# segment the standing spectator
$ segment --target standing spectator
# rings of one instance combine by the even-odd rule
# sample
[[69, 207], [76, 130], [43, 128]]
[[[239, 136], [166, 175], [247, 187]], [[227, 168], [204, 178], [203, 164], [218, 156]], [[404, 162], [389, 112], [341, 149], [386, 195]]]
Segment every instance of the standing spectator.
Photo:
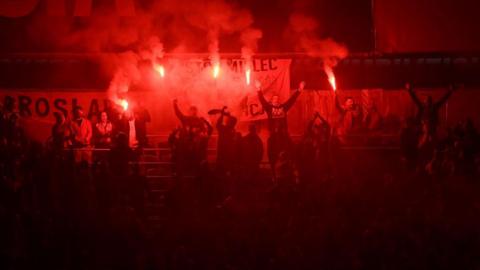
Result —
[[74, 109], [73, 114], [74, 118], [71, 122], [71, 126], [72, 136], [73, 143], [72, 144], [75, 149], [75, 155], [74, 155], [76, 163], [79, 163], [83, 161], [91, 163], [91, 150], [87, 150], [91, 147], [92, 130], [92, 126], [90, 121], [84, 117], [84, 113], [82, 108], [78, 106]]
[[0, 137], [6, 137], [9, 130], [10, 129], [9, 124], [9, 120], [11, 115], [16, 113], [14, 112], [15, 106], [15, 99], [10, 96], [5, 96], [3, 106], [1, 109], [0, 118]]
[[270, 136], [267, 144], [267, 148], [270, 164], [273, 171], [275, 170], [275, 164], [278, 158], [279, 153], [285, 152], [285, 155], [291, 155], [291, 140], [288, 133], [287, 116], [287, 112], [294, 104], [296, 100], [305, 86], [305, 82], [301, 82], [298, 89], [290, 97], [286, 102], [280, 104], [279, 97], [276, 95], [272, 96], [270, 103], [266, 100], [261, 89], [261, 85], [257, 80], [256, 85], [258, 92], [258, 97], [268, 117]]
[[267, 151], [269, 162], [275, 178], [275, 170], [277, 161], [279, 158], [280, 153], [283, 153], [288, 159], [292, 159], [293, 142], [290, 137], [288, 133], [283, 126], [279, 126], [269, 137], [267, 143]]
[[401, 131], [400, 137], [401, 149], [402, 158], [403, 158], [406, 164], [406, 167], [410, 169], [414, 169], [417, 162], [418, 154], [418, 145], [419, 131], [414, 118], [410, 117], [411, 118], [407, 118], [405, 126]]
[[361, 127], [362, 122], [362, 118], [361, 107], [356, 103], [352, 97], [347, 97], [343, 105], [340, 102], [337, 94], [335, 91], [335, 103], [336, 107], [340, 114], [338, 121], [339, 125], [337, 128], [337, 132], [339, 139], [342, 143], [347, 143], [347, 136], [358, 131]]
[[263, 144], [261, 138], [258, 136], [257, 131], [255, 124], [251, 123], [249, 126], [249, 133], [241, 139], [241, 165], [243, 173], [246, 175], [246, 180], [257, 174], [259, 169], [259, 166], [262, 160], [264, 151]]
[[147, 124], [151, 122], [151, 117], [149, 111], [144, 107], [142, 102], [140, 100], [137, 107], [134, 112], [137, 134], [136, 134], [139, 146], [141, 147], [145, 147], [148, 145], [147, 130]]
[[101, 148], [107, 148], [111, 147], [112, 139], [113, 126], [111, 122], [108, 118], [108, 115], [106, 111], [100, 113], [100, 120], [95, 126], [95, 146]]
[[55, 122], [53, 126], [51, 131], [52, 143], [53, 150], [58, 153], [61, 150], [70, 146], [70, 140], [71, 132], [70, 127], [66, 121], [65, 115], [63, 113], [59, 112], [54, 112]]
[[218, 132], [217, 155], [217, 161], [216, 165], [219, 172], [227, 173], [231, 173], [232, 170], [235, 163], [235, 158], [237, 155], [235, 148], [237, 144], [235, 142], [236, 135], [235, 126], [237, 122], [236, 118], [230, 115], [230, 113], [226, 111], [226, 107], [224, 107], [221, 112], [221, 114], [217, 121], [216, 125]]
[[180, 110], [176, 99], [173, 102], [175, 114], [181, 122], [182, 126], [182, 132], [180, 132], [180, 144], [185, 145], [181, 147], [187, 151], [181, 151], [182, 155], [178, 159], [188, 159], [191, 163], [191, 167], [195, 172], [202, 164], [206, 164], [207, 158], [208, 141], [213, 131], [212, 127], [208, 121], [202, 117], [198, 117], [198, 109], [194, 106], [190, 107], [188, 115], [184, 115]]
[[180, 121], [182, 125], [182, 127], [186, 129], [187, 132], [192, 132], [193, 128], [201, 131], [205, 131], [208, 129], [208, 125], [205, 124], [205, 120], [201, 117], [198, 116], [198, 111], [197, 107], [193, 106], [190, 106], [188, 115], [183, 114], [179, 108], [178, 105], [178, 101], [175, 99], [173, 102], [175, 114]]
[[258, 97], [268, 117], [270, 134], [279, 129], [284, 130], [288, 132], [287, 119], [287, 113], [290, 108], [294, 105], [301, 92], [305, 86], [305, 82], [301, 82], [298, 89], [292, 94], [286, 102], [280, 103], [278, 95], [272, 96], [270, 103], [266, 100], [261, 89], [261, 85], [257, 80], [256, 85], [258, 92]]
[[307, 179], [311, 180], [311, 179], [316, 177], [321, 170], [327, 170], [329, 163], [330, 125], [317, 111], [314, 117], [309, 123], [306, 131], [302, 140], [298, 146], [297, 166], [300, 174], [300, 180], [303, 181]]
[[438, 125], [439, 119], [439, 111], [441, 107], [445, 104], [454, 91], [453, 86], [450, 86], [448, 90], [438, 101], [434, 102], [431, 96], [427, 96], [425, 103], [420, 100], [414, 91], [412, 86], [407, 83], [406, 87], [413, 101], [417, 107], [417, 120], [423, 124], [426, 132], [425, 136], [432, 137], [429, 139], [436, 140], [436, 133]]
[[368, 131], [378, 131], [382, 128], [383, 122], [383, 117], [378, 110], [378, 109], [375, 103], [371, 103], [368, 107], [367, 112], [363, 120], [363, 124], [364, 128]]
[[114, 145], [109, 153], [109, 163], [110, 173], [113, 177], [111, 185], [113, 189], [114, 196], [114, 200], [120, 203], [125, 203], [125, 199], [129, 196], [126, 195], [132, 190], [128, 190], [128, 181], [131, 174], [131, 164], [129, 163], [136, 161], [137, 157], [135, 153], [129, 146], [129, 140], [128, 136], [124, 133], [120, 132], [116, 137]]
[[118, 131], [127, 135], [129, 147], [132, 148], [136, 148], [138, 145], [138, 132], [136, 120], [132, 111], [128, 110], [123, 113], [123, 114], [120, 121], [119, 120], [120, 126], [120, 127]]

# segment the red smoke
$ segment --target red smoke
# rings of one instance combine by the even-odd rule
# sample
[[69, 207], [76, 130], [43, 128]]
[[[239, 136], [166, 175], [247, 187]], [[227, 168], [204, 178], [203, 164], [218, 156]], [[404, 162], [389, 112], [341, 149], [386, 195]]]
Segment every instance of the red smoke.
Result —
[[348, 49], [343, 45], [336, 42], [330, 38], [320, 38], [318, 32], [319, 26], [317, 20], [314, 18], [298, 12], [291, 15], [289, 21], [289, 25], [286, 31], [286, 35], [290, 37], [295, 44], [297, 49], [306, 52], [309, 56], [314, 57], [323, 58], [324, 70], [333, 89], [336, 90], [336, 83], [333, 68], [337, 65], [338, 61], [344, 58], [348, 55]]

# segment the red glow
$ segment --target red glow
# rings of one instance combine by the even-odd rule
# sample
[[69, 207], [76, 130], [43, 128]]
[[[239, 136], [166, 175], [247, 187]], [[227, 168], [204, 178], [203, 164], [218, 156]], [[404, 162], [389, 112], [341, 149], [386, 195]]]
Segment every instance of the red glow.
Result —
[[220, 72], [220, 66], [218, 63], [214, 65], [213, 70], [213, 77], [216, 79], [218, 76]]
[[331, 67], [327, 66], [326, 65], [324, 69], [328, 79], [328, 80], [334, 92], [337, 90], [336, 79], [333, 71]]
[[165, 77], [165, 70], [163, 66], [163, 65], [156, 64], [155, 63], [154, 68], [156, 71], [162, 78]]
[[249, 69], [248, 68], [245, 72], [246, 80], [246, 84], [249, 85], [250, 85], [251, 81], [251, 76], [250, 78], [251, 74], [251, 70]]
[[120, 101], [120, 103], [124, 111], [127, 111], [129, 106], [129, 104], [127, 100], [124, 99]]

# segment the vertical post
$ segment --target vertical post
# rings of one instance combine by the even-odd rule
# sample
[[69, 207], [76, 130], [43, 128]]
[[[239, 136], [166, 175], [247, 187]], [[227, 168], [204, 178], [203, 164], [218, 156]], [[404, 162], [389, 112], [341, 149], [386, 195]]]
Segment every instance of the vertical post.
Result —
[[373, 40], [373, 52], [376, 53], [377, 51], [377, 33], [376, 29], [375, 10], [375, 0], [371, 0], [370, 2], [371, 8], [371, 22], [372, 26], [371, 33]]

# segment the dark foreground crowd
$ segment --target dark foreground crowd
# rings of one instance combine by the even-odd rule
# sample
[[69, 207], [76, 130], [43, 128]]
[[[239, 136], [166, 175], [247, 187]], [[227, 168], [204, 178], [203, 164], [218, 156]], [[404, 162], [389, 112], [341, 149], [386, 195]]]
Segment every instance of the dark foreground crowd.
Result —
[[[348, 97], [342, 105], [337, 97], [338, 121], [334, 125], [315, 113], [302, 137], [294, 140], [289, 136], [286, 115], [303, 89], [302, 86], [283, 104], [275, 96], [268, 102], [259, 90], [259, 98], [268, 116], [269, 138], [264, 144], [257, 133], [257, 125], [251, 124], [246, 135], [236, 130], [237, 119], [225, 108], [209, 111], [218, 117], [214, 125], [197, 115], [197, 110], [193, 105], [185, 115], [174, 100], [174, 110], [181, 123], [168, 137], [169, 157], [155, 151], [157, 162], [148, 162], [146, 132], [147, 112], [139, 110], [128, 115], [116, 116], [103, 112], [94, 123], [83, 115], [81, 108], [76, 108], [70, 120], [59, 114], [50, 139], [46, 144], [31, 141], [25, 136], [12, 107], [4, 106], [1, 111], [0, 149], [0, 269], [225, 269], [478, 269], [480, 265], [480, 226], [479, 135], [470, 119], [448, 128], [445, 136], [439, 134], [438, 110], [452, 91], [439, 101], [419, 101], [412, 88], [407, 88], [418, 107], [418, 114], [408, 119], [397, 133], [398, 147], [370, 148], [348, 148], [349, 140], [369, 128], [381, 129], [383, 119], [373, 110], [363, 117], [354, 100]], [[216, 138], [216, 162], [209, 162], [208, 153], [214, 131], [218, 134]], [[135, 128], [135, 121], [140, 122], [141, 128]], [[153, 171], [166, 174], [149, 175]], [[155, 189], [163, 191], [156, 196]]]

